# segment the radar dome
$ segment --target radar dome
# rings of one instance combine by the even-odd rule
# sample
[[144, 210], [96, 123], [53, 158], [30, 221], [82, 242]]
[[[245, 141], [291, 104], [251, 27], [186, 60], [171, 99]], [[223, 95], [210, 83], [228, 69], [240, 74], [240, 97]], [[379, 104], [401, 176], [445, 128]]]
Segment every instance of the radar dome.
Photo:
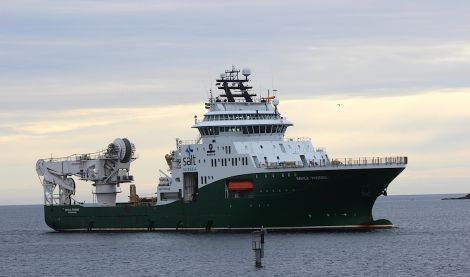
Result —
[[272, 104], [275, 106], [279, 105], [279, 99], [278, 98], [274, 98], [272, 101]]
[[242, 69], [242, 75], [244, 75], [245, 77], [249, 77], [247, 76], [251, 75], [251, 70], [247, 68], [243, 68], [245, 69]]

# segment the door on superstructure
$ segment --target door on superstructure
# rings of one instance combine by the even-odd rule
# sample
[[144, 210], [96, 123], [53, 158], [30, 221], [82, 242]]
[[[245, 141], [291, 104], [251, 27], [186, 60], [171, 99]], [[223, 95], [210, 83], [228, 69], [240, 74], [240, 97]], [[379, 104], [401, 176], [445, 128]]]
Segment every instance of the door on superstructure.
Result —
[[300, 158], [304, 167], [307, 167], [308, 165], [307, 159], [306, 159], [305, 155], [300, 155]]
[[195, 201], [197, 200], [198, 192], [198, 173], [196, 172], [185, 172], [187, 173], [183, 173], [183, 198], [184, 202], [188, 202]]

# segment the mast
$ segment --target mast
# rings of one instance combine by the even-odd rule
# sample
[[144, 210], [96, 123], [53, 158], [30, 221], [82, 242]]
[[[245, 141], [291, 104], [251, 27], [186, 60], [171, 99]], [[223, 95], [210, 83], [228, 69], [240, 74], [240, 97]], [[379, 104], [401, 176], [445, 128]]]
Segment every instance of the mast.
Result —
[[252, 89], [252, 86], [245, 84], [249, 82], [248, 76], [252, 74], [249, 69], [243, 69], [242, 74], [244, 78], [239, 76], [240, 70], [236, 69], [233, 65], [231, 70], [226, 70], [225, 73], [220, 74], [220, 78], [216, 80], [217, 82], [216, 84], [218, 89], [224, 90], [224, 94], [221, 94], [220, 97], [225, 97], [227, 102], [236, 102], [236, 98], [244, 98], [245, 102], [253, 102], [252, 96], [256, 96], [257, 95], [247, 92]]

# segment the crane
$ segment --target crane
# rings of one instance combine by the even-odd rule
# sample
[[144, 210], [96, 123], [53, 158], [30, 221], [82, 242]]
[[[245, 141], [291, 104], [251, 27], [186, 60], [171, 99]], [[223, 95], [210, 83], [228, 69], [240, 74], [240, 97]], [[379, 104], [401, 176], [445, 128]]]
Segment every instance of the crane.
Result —
[[[76, 176], [81, 180], [93, 182], [95, 189], [97, 203], [102, 206], [115, 206], [116, 202], [117, 187], [122, 183], [128, 183], [133, 181], [133, 176], [129, 175], [130, 163], [136, 159], [135, 152], [135, 146], [126, 138], [118, 138], [108, 145], [107, 149], [95, 153], [81, 154], [76, 154], [62, 158], [39, 159], [36, 164], [36, 169], [44, 189], [44, 197], [45, 205], [53, 205], [57, 204], [57, 199], [59, 205], [71, 205], [71, 201], [76, 189], [75, 180], [71, 177]], [[58, 197], [54, 192], [58, 185]]]

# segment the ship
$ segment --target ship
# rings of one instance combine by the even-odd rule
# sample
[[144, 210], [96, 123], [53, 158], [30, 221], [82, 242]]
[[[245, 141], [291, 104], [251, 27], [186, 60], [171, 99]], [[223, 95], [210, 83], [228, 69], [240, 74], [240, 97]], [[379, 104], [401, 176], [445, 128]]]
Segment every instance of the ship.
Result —
[[[71, 155], [63, 158], [39, 159], [35, 166], [44, 190], [44, 211], [46, 224], [55, 231], [240, 231], [260, 229], [277, 230], [372, 229], [394, 227], [389, 219], [374, 219], [371, 211], [378, 196], [387, 195], [387, 187], [405, 168], [408, 163], [407, 156], [368, 157], [364, 158], [331, 158], [324, 148], [314, 145], [310, 138], [287, 138], [286, 131], [294, 124], [279, 112], [279, 99], [275, 91], [263, 97], [252, 92], [250, 69], [232, 68], [221, 73], [216, 80], [217, 93], [211, 93], [204, 105], [207, 111], [200, 120], [195, 115], [192, 127], [198, 131], [197, 139], [190, 141], [176, 139], [175, 148], [164, 155], [168, 168], [161, 171], [154, 197], [139, 197], [129, 165], [137, 158], [135, 145], [126, 138], [118, 138], [105, 149], [96, 153]], [[75, 178], [93, 183], [93, 203], [86, 204], [75, 199]], [[129, 202], [117, 203], [115, 197], [125, 183], [130, 184]]]

